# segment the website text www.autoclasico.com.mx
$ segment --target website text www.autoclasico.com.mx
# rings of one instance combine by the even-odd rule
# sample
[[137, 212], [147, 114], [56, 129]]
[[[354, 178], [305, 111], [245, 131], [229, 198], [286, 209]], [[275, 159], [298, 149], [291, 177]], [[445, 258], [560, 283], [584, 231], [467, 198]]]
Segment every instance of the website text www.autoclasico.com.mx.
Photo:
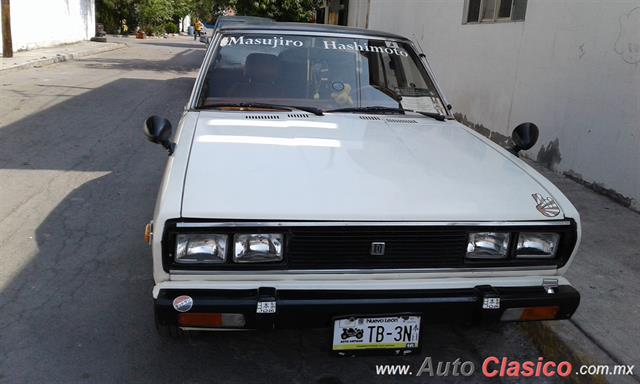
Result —
[[634, 375], [634, 365], [575, 365], [567, 361], [557, 361], [547, 360], [542, 357], [532, 360], [513, 360], [506, 357], [489, 356], [485, 358], [479, 366], [472, 361], [459, 359], [451, 361], [435, 361], [428, 355], [419, 367], [406, 364], [379, 364], [375, 365], [376, 375], [385, 376], [407, 376], [440, 377], [451, 376], [470, 377], [478, 374], [488, 378], [506, 377], [510, 378], [545, 377], [557, 377], [564, 378], [574, 375], [603, 375], [607, 376]]

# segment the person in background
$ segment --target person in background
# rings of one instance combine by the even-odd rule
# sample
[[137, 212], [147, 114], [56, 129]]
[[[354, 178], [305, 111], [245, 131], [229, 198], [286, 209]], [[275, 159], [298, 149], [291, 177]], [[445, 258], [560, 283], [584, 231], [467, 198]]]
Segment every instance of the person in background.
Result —
[[202, 30], [204, 26], [202, 22], [198, 19], [196, 19], [194, 26], [194, 40], [196, 40], [201, 34]]

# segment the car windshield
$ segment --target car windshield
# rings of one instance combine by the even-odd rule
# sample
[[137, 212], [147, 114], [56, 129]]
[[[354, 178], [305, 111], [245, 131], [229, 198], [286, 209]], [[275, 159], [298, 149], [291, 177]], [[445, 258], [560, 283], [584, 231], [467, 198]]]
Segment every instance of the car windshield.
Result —
[[406, 42], [393, 40], [266, 34], [227, 33], [222, 36], [206, 74], [198, 100], [198, 108], [223, 108], [246, 107], [264, 108], [268, 105], [309, 107], [324, 111], [339, 110], [355, 112], [361, 110], [401, 114], [403, 110], [445, 115], [445, 108], [432, 82], [411, 45]]

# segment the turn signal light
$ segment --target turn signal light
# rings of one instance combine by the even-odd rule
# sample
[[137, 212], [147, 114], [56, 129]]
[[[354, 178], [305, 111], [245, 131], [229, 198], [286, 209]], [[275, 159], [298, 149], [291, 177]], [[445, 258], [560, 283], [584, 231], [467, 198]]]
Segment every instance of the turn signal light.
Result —
[[146, 223], [144, 237], [146, 243], [151, 244], [152, 234], [152, 225], [153, 224], [149, 223], [147, 225]]
[[178, 323], [180, 327], [209, 328], [240, 328], [245, 326], [245, 319], [243, 314], [227, 313], [180, 313], [178, 316]]
[[559, 306], [548, 306], [544, 307], [535, 307], [513, 308], [509, 308], [505, 310], [501, 318], [502, 321], [530, 321], [551, 320], [557, 317], [559, 310]]

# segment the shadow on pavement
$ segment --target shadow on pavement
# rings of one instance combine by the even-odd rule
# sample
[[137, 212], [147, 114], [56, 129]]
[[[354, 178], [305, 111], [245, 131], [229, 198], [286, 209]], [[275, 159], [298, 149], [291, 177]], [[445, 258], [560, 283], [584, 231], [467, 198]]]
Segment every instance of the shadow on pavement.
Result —
[[169, 61], [157, 61], [141, 59], [135, 59], [127, 58], [123, 59], [107, 58], [94, 58], [87, 60], [85, 66], [94, 69], [106, 69], [129, 70], [149, 70], [153, 71], [187, 73], [193, 71], [193, 67], [190, 63], [194, 57], [201, 57], [203, 52], [200, 50], [192, 50], [184, 51], [177, 53], [173, 60]]
[[207, 45], [198, 40], [194, 40], [193, 37], [179, 36], [181, 37], [156, 38], [136, 39], [134, 35], [126, 37], [115, 36], [109, 37], [109, 42], [122, 43], [132, 46], [139, 45], [149, 47], [155, 47], [178, 48], [182, 50], [189, 49], [200, 51], [201, 55], [207, 48]]
[[178, 43], [167, 42], [162, 40], [148, 41], [143, 44], [146, 44], [156, 46], [161, 46], [173, 48], [189, 48], [193, 49], [206, 50], [207, 46], [203, 43], [198, 40], [193, 40], [192, 38], [188, 40], [181, 40], [184, 42]]

